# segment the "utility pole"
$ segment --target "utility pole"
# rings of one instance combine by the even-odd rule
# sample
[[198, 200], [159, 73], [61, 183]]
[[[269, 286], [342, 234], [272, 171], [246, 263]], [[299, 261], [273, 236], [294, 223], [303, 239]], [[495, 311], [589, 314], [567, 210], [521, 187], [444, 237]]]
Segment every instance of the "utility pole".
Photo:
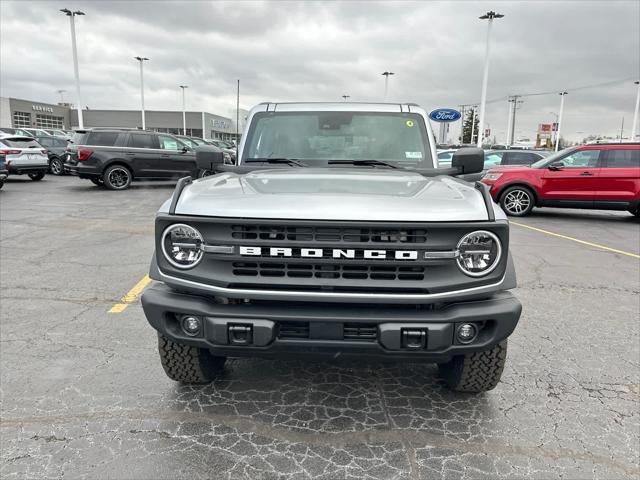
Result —
[[510, 128], [508, 128], [508, 144], [510, 147], [514, 143], [516, 119], [516, 112], [518, 105], [522, 103], [522, 101], [518, 99], [522, 96], [518, 95], [514, 95], [509, 98], [509, 101], [512, 105], [510, 109], [511, 117], [510, 124]]
[[80, 89], [79, 69], [78, 64], [77, 51], [75, 27], [75, 16], [82, 16], [86, 14], [78, 10], [73, 12], [67, 8], [59, 10], [70, 18], [71, 37], [73, 58], [75, 82], [76, 84], [77, 104], [76, 106], [78, 114], [78, 120], [79, 128], [84, 128], [82, 109], [82, 105]]
[[389, 76], [394, 75], [396, 74], [394, 72], [386, 71], [381, 74], [381, 75], [385, 76], [385, 83], [384, 96], [384, 100], [386, 103], [388, 92], [388, 88]]
[[350, 99], [350, 96], [345, 94], [346, 95], [342, 95], [343, 100], [346, 102], [349, 97]]
[[188, 86], [186, 85], [180, 85], [179, 87], [181, 88], [182, 92], [182, 107], [183, 127], [183, 135], [187, 136], [186, 135], [186, 108], [185, 95], [185, 91]]
[[484, 135], [485, 114], [487, 90], [488, 76], [490, 53], [490, 36], [492, 24], [494, 19], [504, 18], [504, 15], [491, 11], [478, 18], [484, 20], [488, 20], [488, 24], [486, 41], [485, 58], [483, 76], [482, 90], [480, 106], [479, 127], [479, 131], [483, 133], [478, 135], [477, 143], [477, 147], [481, 148]]
[[638, 136], [637, 130], [638, 126], [638, 119], [640, 107], [640, 81], [633, 82], [638, 85], [637, 92], [636, 101], [633, 120], [630, 140], [633, 142], [637, 141], [636, 140], [636, 136]]
[[564, 105], [564, 97], [567, 95], [568, 91], [564, 91], [559, 93], [561, 97], [560, 109], [559, 111], [558, 118], [558, 122], [556, 136], [555, 148], [554, 149], [556, 153], [558, 150], [560, 138], [561, 131], [561, 127]]
[[142, 130], [146, 129], [145, 113], [144, 94], [144, 84], [143, 65], [144, 61], [148, 61], [149, 59], [145, 57], [138, 56], [133, 58], [138, 60], [140, 65], [140, 71], [141, 93], [141, 106], [142, 126]]

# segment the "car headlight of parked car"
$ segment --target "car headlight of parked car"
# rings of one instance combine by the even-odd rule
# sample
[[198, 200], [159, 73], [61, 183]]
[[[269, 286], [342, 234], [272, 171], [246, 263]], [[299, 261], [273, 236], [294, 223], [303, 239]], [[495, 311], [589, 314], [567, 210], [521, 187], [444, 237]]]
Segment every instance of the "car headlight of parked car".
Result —
[[185, 224], [175, 224], [166, 228], [162, 236], [161, 243], [162, 250], [165, 257], [170, 264], [178, 268], [185, 269], [194, 267], [202, 260], [203, 254], [202, 246], [203, 242], [203, 237], [197, 229]]
[[487, 231], [474, 231], [463, 236], [457, 246], [458, 255], [457, 258], [457, 263], [460, 269], [467, 275], [474, 277], [478, 277], [486, 275], [493, 271], [498, 264], [501, 257], [502, 249], [500, 239], [494, 234]]
[[499, 179], [502, 175], [502, 173], [486, 173], [482, 180], [493, 181], [495, 181]]

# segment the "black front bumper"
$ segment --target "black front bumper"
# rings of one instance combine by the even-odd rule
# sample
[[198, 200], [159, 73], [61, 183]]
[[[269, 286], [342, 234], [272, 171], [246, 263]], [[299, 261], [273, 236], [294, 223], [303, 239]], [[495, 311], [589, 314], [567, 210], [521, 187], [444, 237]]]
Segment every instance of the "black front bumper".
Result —
[[[488, 349], [510, 335], [515, 328], [521, 313], [521, 304], [510, 292], [495, 293], [490, 299], [449, 304], [440, 308], [405, 305], [381, 305], [262, 302], [223, 304], [214, 302], [211, 298], [177, 292], [162, 284], [155, 284], [142, 294], [142, 303], [145, 314], [152, 327], [175, 342], [210, 349], [214, 354], [232, 357], [246, 356], [277, 357], [293, 354], [299, 356], [368, 356], [382, 358], [424, 360], [438, 362], [446, 361], [455, 355]], [[457, 341], [455, 333], [461, 323], [474, 323], [480, 331], [473, 343], [464, 345]], [[202, 328], [197, 337], [187, 335], [181, 327], [181, 321], [188, 314], [201, 320]], [[238, 329], [251, 332], [246, 336], [235, 337]], [[422, 343], [414, 341], [421, 336]], [[237, 343], [238, 338], [246, 342]]]

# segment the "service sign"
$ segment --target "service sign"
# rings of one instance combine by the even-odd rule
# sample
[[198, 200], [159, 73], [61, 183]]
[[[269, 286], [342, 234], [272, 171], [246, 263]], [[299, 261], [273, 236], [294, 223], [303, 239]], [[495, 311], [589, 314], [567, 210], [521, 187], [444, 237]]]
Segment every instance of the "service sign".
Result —
[[439, 122], [453, 122], [459, 120], [461, 117], [461, 113], [457, 110], [446, 108], [441, 108], [433, 110], [429, 114], [429, 118], [434, 121]]

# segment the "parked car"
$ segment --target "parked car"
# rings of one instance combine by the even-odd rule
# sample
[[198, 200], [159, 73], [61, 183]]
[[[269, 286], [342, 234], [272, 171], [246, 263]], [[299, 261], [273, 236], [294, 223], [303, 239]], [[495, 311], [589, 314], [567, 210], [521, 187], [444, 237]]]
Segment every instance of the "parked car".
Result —
[[31, 136], [31, 137], [35, 138], [39, 136], [47, 136], [52, 135], [43, 129], [33, 128], [18, 128], [20, 129], [16, 129], [16, 133], [17, 133], [21, 135]]
[[223, 151], [224, 155], [224, 159], [225, 163], [230, 164], [235, 163], [236, 159], [236, 149], [233, 145], [228, 142], [225, 142], [221, 140], [215, 139], [207, 139], [209, 140], [204, 140], [207, 144], [215, 146], [219, 148]]
[[66, 149], [68, 145], [68, 141], [65, 138], [57, 136], [40, 136], [35, 138], [41, 146], [46, 147], [49, 160], [49, 172], [55, 175], [64, 175], [64, 165], [67, 155]]
[[70, 136], [68, 132], [63, 130], [57, 129], [45, 129], [44, 131], [51, 135], [66, 138]]
[[[149, 324], [157, 331], [160, 361], [169, 378], [184, 383], [207, 383], [223, 375], [226, 357], [256, 356], [334, 359], [338, 356], [357, 358], [375, 357], [400, 362], [438, 362], [445, 384], [455, 391], [479, 393], [497, 386], [507, 358], [507, 339], [517, 326], [522, 306], [508, 290], [516, 287], [515, 271], [509, 251], [509, 224], [504, 213], [493, 203], [482, 185], [472, 185], [440, 174], [436, 169], [436, 152], [426, 111], [416, 105], [340, 103], [260, 104], [249, 113], [246, 135], [239, 148], [238, 166], [224, 166], [221, 151], [209, 152], [212, 146], [198, 147], [197, 160], [225, 173], [200, 180], [180, 179], [170, 201], [166, 201], [155, 216], [155, 251], [148, 276], [157, 282], [142, 294], [142, 305]], [[482, 170], [484, 152], [474, 148], [457, 150], [448, 175]]]
[[8, 176], [8, 172], [6, 168], [6, 158], [5, 154], [0, 152], [0, 189], [2, 188], [7, 177]]
[[622, 210], [626, 210], [640, 217], [640, 143], [614, 143], [585, 145], [566, 149], [532, 164], [531, 167], [504, 167], [490, 168], [481, 181], [490, 186], [490, 192], [495, 201], [499, 203], [508, 215], [517, 216], [527, 216], [534, 207], [553, 207]]
[[64, 166], [65, 171], [113, 190], [123, 190], [128, 188], [133, 180], [162, 180], [175, 179], [186, 176], [199, 177], [207, 175], [208, 171], [197, 168], [194, 150], [175, 136], [163, 133], [126, 129], [100, 129], [77, 130], [67, 149], [67, 159]]
[[470, 182], [480, 181], [490, 168], [501, 166], [528, 166], [550, 155], [551, 152], [539, 150], [538, 151], [514, 149], [516, 150], [508, 149], [510, 150], [486, 150], [484, 167], [482, 172], [460, 176], [460, 178]]
[[18, 175], [27, 174], [32, 180], [37, 181], [41, 180], [45, 175], [49, 167], [49, 161], [47, 156], [47, 152], [34, 138], [26, 136], [10, 135], [0, 136], [0, 153], [5, 156], [6, 168], [10, 175]]

